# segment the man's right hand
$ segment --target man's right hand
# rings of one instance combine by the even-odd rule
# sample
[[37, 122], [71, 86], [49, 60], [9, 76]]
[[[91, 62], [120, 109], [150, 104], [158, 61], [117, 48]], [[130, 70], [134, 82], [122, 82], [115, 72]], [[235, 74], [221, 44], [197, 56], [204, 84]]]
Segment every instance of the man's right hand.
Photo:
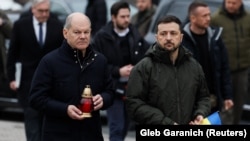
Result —
[[82, 113], [80, 109], [79, 109], [74, 105], [69, 105], [67, 109], [67, 113], [70, 118], [77, 120], [83, 120], [84, 118], [82, 115]]
[[14, 80], [10, 82], [10, 86], [9, 84], [11, 90], [16, 91], [17, 90], [16, 81]]
[[129, 77], [131, 71], [133, 67], [134, 66], [130, 64], [125, 66], [124, 66], [120, 68], [119, 73], [120, 71], [120, 76], [123, 77]]

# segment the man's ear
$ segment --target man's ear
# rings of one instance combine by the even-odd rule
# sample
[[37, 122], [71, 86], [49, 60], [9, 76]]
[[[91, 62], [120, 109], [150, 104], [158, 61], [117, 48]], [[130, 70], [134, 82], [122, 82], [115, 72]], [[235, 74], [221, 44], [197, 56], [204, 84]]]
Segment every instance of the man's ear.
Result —
[[63, 31], [63, 35], [65, 39], [67, 39], [68, 29], [64, 28]]

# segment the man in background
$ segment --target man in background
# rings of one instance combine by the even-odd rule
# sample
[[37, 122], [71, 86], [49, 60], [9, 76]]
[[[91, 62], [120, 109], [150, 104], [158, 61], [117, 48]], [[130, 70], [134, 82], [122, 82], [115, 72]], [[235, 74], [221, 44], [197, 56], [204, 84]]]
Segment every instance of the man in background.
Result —
[[152, 2], [152, 0], [136, 0], [136, 7], [138, 8], [138, 12], [134, 15], [133, 15], [131, 19], [131, 23], [138, 29], [140, 33], [143, 37], [147, 34], [150, 24], [152, 20], [152, 18], [156, 10], [156, 4], [155, 6]]
[[112, 5], [111, 10], [111, 15], [112, 19], [102, 28], [95, 35], [93, 40], [93, 44], [96, 50], [102, 53], [108, 60], [108, 67], [111, 74], [112, 72], [112, 77], [114, 78], [116, 91], [113, 105], [107, 109], [107, 114], [108, 122], [110, 137], [110, 141], [123, 141], [127, 134], [129, 123], [130, 123], [125, 108], [124, 101], [126, 98], [126, 87], [130, 72], [133, 67], [144, 55], [149, 46], [149, 44], [145, 41], [136, 28], [130, 22], [130, 8], [128, 3], [123, 1], [118, 1]]
[[7, 74], [6, 62], [7, 58], [7, 53], [8, 49], [6, 45], [6, 41], [8, 38], [9, 40], [11, 36], [12, 24], [10, 20], [4, 11], [0, 10], [0, 93], [2, 93], [4, 95], [9, 95], [11, 91], [12, 92], [9, 88]]
[[227, 50], [221, 38], [222, 28], [211, 27], [209, 26], [211, 17], [210, 9], [206, 3], [199, 1], [195, 1], [190, 4], [188, 9], [189, 19], [190, 22], [185, 25], [183, 31], [184, 35], [183, 37], [182, 44], [191, 51], [194, 57], [201, 65], [205, 74], [207, 84], [209, 89], [210, 94], [211, 108], [212, 106], [211, 112], [222, 111], [223, 109], [227, 110], [231, 109], [233, 105], [232, 96], [232, 83], [229, 66]]
[[92, 30], [91, 35], [94, 36], [96, 32], [100, 29], [105, 25], [106, 25], [107, 21], [107, 10], [106, 1], [104, 0], [88, 0], [88, 5], [87, 3], [85, 14], [90, 18], [91, 22], [91, 28]]
[[[43, 56], [49, 52], [60, 46], [63, 40], [63, 33], [62, 35], [63, 25], [59, 21], [53, 18], [49, 18], [50, 16], [50, 0], [32, 0], [32, 16], [28, 16], [20, 19], [14, 23], [14, 25], [10, 42], [10, 46], [7, 59], [7, 70], [9, 81], [9, 85], [12, 90], [17, 92], [17, 97], [20, 104], [24, 110], [24, 120], [25, 130], [27, 141], [41, 141], [41, 130], [43, 118], [43, 114], [29, 107], [29, 101], [28, 103], [29, 93], [32, 78], [38, 64]], [[17, 88], [17, 82], [15, 76], [16, 69], [15, 66], [17, 62], [20, 62], [22, 66], [20, 84]]]
[[211, 25], [223, 27], [222, 38], [228, 50], [230, 69], [232, 77], [233, 93], [233, 97], [234, 105], [233, 110], [229, 111], [227, 117], [231, 117], [231, 119], [228, 119], [227, 124], [239, 124], [242, 116], [243, 108], [244, 103], [248, 93], [248, 76], [250, 64], [250, 45], [249, 47], [250, 40], [250, 36], [249, 32], [250, 26], [250, 15], [244, 8], [243, 0], [224, 0], [221, 7], [218, 10], [212, 17], [211, 21]]

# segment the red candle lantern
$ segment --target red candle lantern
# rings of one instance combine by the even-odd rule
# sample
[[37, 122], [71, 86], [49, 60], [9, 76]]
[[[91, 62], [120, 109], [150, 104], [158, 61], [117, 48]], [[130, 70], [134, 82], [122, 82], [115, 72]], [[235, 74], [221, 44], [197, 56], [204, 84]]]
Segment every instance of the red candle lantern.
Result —
[[93, 111], [93, 107], [92, 92], [90, 86], [91, 85], [86, 85], [85, 89], [84, 89], [82, 94], [82, 98], [80, 102], [81, 104], [80, 103], [80, 108], [83, 113], [82, 116], [85, 117], [92, 117], [91, 112]]

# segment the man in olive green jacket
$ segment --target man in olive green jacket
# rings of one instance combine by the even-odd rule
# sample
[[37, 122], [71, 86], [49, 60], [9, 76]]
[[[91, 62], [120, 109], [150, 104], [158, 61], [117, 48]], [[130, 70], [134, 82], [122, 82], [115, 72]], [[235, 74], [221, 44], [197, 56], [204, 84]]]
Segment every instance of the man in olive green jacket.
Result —
[[212, 17], [211, 21], [211, 25], [223, 27], [222, 38], [228, 51], [229, 60], [231, 73], [232, 77], [233, 93], [233, 98], [234, 104], [233, 111], [227, 113], [230, 115], [226, 115], [227, 119], [223, 122], [226, 124], [239, 124], [241, 117], [243, 109], [243, 105], [247, 96], [248, 92], [248, 75], [250, 64], [250, 44], [249, 46], [250, 40], [250, 14], [244, 9], [244, 5], [242, 0], [224, 0], [222, 7], [218, 9]]
[[136, 29], [137, 27], [139, 32], [142, 36], [145, 36], [147, 33], [153, 17], [157, 7], [153, 4], [152, 0], [136, 0], [136, 7], [138, 8], [138, 12], [134, 15], [133, 15], [131, 19], [131, 23], [135, 25]]

